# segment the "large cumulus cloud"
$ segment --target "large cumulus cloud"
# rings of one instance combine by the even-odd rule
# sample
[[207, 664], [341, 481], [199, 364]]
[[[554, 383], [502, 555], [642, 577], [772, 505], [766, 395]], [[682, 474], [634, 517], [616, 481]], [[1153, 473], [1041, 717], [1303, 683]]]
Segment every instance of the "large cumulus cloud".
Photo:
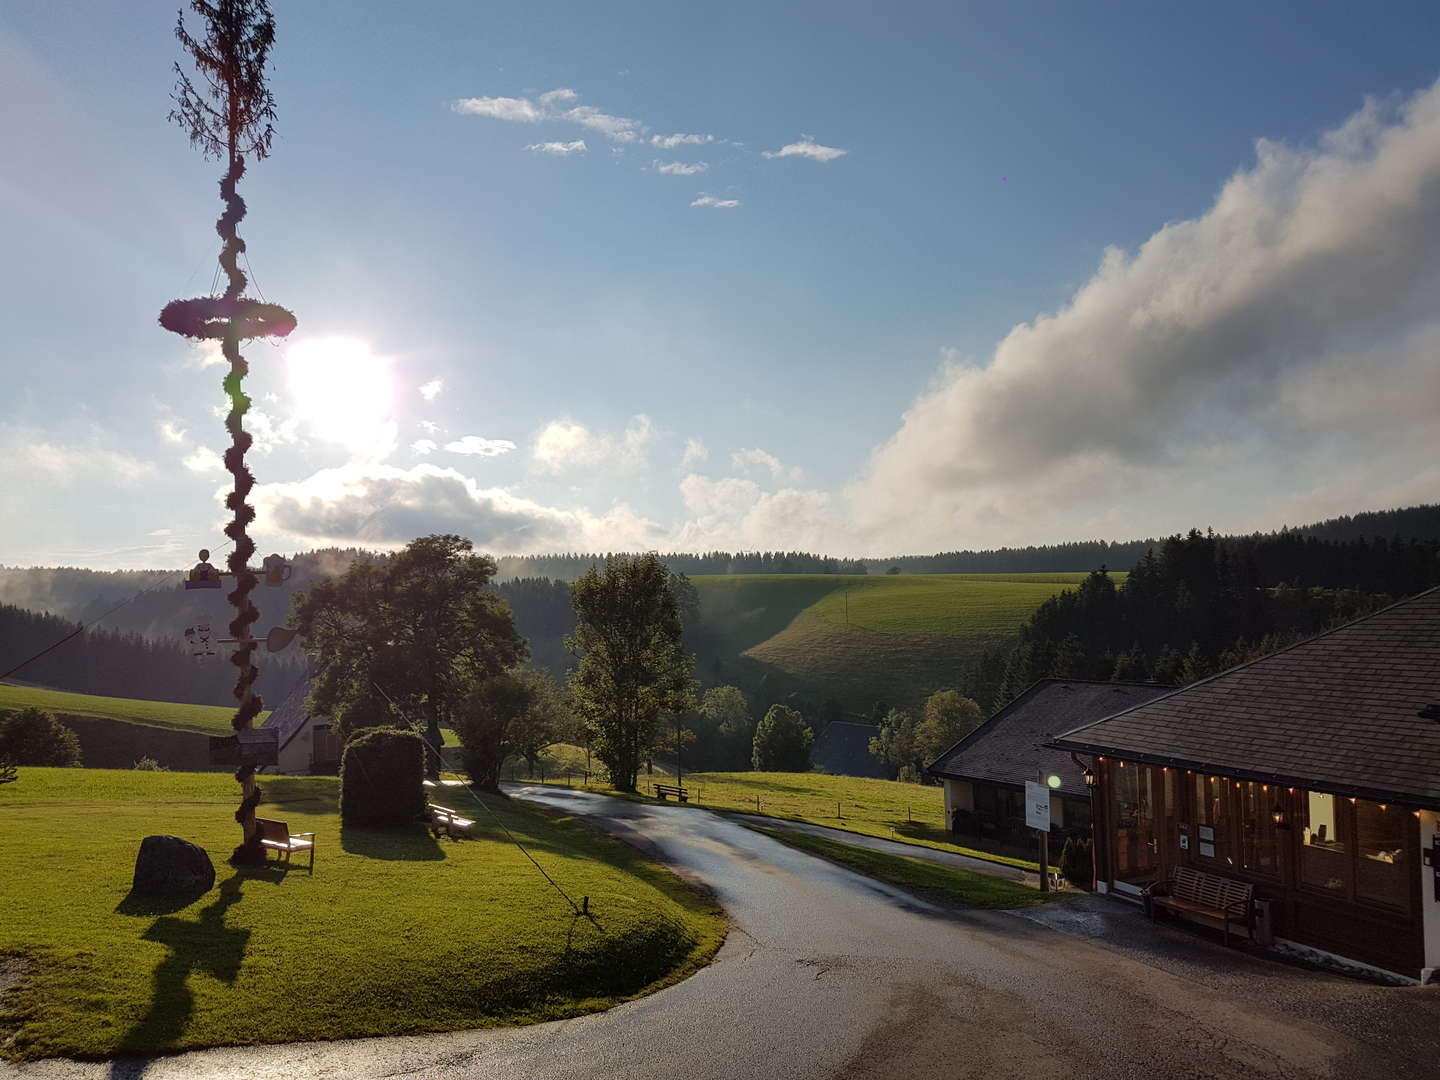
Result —
[[1175, 528], [1201, 520], [1233, 528], [1435, 497], [1440, 442], [1440, 232], [1440, 89], [1438, 85], [1401, 103], [1369, 104], [1311, 148], [1258, 141], [1255, 164], [1231, 177], [1206, 215], [1162, 227], [1133, 254], [1113, 249], [1064, 309], [1014, 328], [983, 364], [952, 359], [847, 492], [860, 547], [925, 547], [1039, 541], [1107, 531], [1129, 533]]

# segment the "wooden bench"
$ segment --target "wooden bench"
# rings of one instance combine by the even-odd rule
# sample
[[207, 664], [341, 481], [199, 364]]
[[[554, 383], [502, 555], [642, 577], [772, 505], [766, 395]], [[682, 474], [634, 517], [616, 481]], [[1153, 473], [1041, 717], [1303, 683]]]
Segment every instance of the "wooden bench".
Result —
[[469, 837], [472, 833], [476, 821], [465, 818], [449, 808], [432, 804], [428, 806], [432, 833], [437, 836], [442, 831], [453, 837], [463, 835]]
[[674, 785], [657, 784], [653, 785], [656, 797], [661, 801], [665, 801], [668, 797], [673, 795], [678, 801], [683, 803], [688, 802], [688, 791], [683, 787]]
[[313, 873], [315, 849], [314, 832], [290, 834], [287, 823], [258, 817], [255, 820], [262, 848], [277, 851], [277, 862], [282, 851], [288, 864], [294, 852], [310, 852], [309, 870]]
[[1208, 919], [1221, 923], [1224, 929], [1225, 943], [1229, 944], [1231, 922], [1244, 926], [1248, 934], [1253, 935], [1253, 885], [1188, 867], [1179, 867], [1174, 870], [1170, 878], [1147, 886], [1143, 894], [1149, 901], [1150, 918], [1154, 920], [1156, 908], [1164, 908], [1193, 919]]

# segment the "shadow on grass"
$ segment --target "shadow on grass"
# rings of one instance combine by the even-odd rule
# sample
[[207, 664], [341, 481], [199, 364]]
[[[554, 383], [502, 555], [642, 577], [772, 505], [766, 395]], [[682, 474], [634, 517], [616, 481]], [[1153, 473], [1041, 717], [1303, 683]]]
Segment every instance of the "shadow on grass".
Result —
[[[200, 971], [226, 983], [233, 983], [238, 975], [252, 931], [225, 925], [227, 909], [242, 899], [242, 886], [246, 880], [273, 880], [273, 869], [238, 870], [220, 885], [216, 899], [198, 911], [198, 919], [192, 921], [166, 916], [156, 919], [140, 938], [167, 945], [171, 954], [156, 967], [152, 975], [153, 991], [149, 1010], [120, 1041], [121, 1050], [134, 1053], [161, 1050], [171, 1047], [184, 1032], [194, 1011], [194, 996], [187, 984], [192, 972]], [[144, 1062], [116, 1062], [111, 1069], [112, 1080], [144, 1075]]]
[[341, 823], [341, 846], [344, 851], [364, 857], [393, 861], [439, 861], [447, 857], [439, 842], [423, 823], [414, 823], [404, 826], [381, 828], [348, 825]]

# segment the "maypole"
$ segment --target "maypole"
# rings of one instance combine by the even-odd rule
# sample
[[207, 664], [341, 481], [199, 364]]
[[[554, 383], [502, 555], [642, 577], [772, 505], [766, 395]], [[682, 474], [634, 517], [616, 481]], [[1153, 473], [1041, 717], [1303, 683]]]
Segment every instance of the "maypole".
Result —
[[[228, 283], [222, 296], [173, 301], [160, 313], [161, 326], [195, 340], [219, 340], [229, 369], [222, 386], [231, 403], [224, 423], [231, 439], [223, 461], [234, 482], [225, 502], [233, 517], [223, 531], [235, 543], [227, 563], [237, 585], [227, 598], [235, 612], [229, 628], [234, 645], [231, 661], [239, 671], [233, 693], [239, 703], [231, 724], [237, 733], [249, 729], [264, 706], [253, 687], [259, 673], [253, 657], [258, 644], [250, 632], [260, 614], [249, 597], [259, 580], [248, 564], [257, 549], [247, 530], [256, 513], [247, 500], [256, 482], [244, 459], [253, 441], [243, 422], [252, 401], [242, 388], [249, 367], [240, 350], [241, 340], [288, 335], [295, 327], [294, 315], [279, 305], [260, 303], [244, 296], [247, 280], [238, 263], [247, 246], [237, 233], [247, 208], [236, 190], [250, 155], [259, 161], [268, 155], [273, 135], [274, 100], [265, 84], [265, 67], [276, 29], [268, 0], [191, 0], [190, 8], [205, 24], [200, 38], [189, 34], [182, 14], [175, 31], [204, 85], [198, 88], [177, 62], [176, 108], [170, 114], [206, 157], [226, 161], [227, 169], [219, 188], [226, 207], [215, 226], [223, 242], [219, 260]], [[242, 840], [230, 860], [237, 865], [263, 862], [254, 811], [261, 798], [254, 765], [242, 762], [234, 777], [242, 787], [242, 802], [234, 817], [242, 828]]]

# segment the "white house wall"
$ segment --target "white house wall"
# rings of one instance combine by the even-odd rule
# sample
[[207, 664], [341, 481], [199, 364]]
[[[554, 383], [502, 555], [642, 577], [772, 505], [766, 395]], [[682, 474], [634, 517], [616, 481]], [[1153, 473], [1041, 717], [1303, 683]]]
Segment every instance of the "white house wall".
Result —
[[973, 785], [967, 781], [956, 780], [946, 778], [943, 783], [945, 820], [947, 824], [953, 820], [953, 811], [957, 809], [966, 810], [974, 810], [974, 796]]
[[[1421, 876], [1421, 902], [1424, 944], [1424, 968], [1422, 972], [1422, 982], [1440, 982], [1440, 901], [1436, 900], [1435, 874], [1440, 868], [1424, 865], [1423, 859], [1418, 869]], [[1422, 852], [1434, 850], [1435, 837], [1440, 833], [1440, 815], [1433, 811], [1420, 811], [1420, 833]]]

